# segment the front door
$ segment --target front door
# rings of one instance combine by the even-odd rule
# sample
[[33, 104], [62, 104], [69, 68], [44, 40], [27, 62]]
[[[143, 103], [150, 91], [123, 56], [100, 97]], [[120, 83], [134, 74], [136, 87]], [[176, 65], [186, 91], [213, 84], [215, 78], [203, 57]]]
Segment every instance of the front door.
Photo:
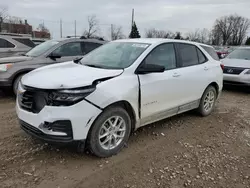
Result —
[[61, 56], [61, 58], [53, 59], [55, 60], [48, 59], [48, 63], [52, 63], [51, 64], [55, 63], [59, 63], [64, 62], [71, 61], [79, 57], [82, 57], [83, 55], [83, 53], [81, 47], [81, 43], [79, 42], [69, 42], [71, 43], [62, 44], [64, 45], [60, 46], [55, 50], [52, 53], [56, 54]]
[[165, 71], [162, 73], [152, 73], [143, 75], [139, 75], [140, 82], [141, 88], [141, 125], [142, 125], [176, 114], [178, 111], [178, 107], [180, 104], [180, 100], [181, 92], [183, 91], [182, 87], [183, 81], [181, 76], [179, 72], [180, 71], [177, 65], [177, 61], [176, 57], [174, 44], [170, 43], [165, 43], [167, 44], [162, 44], [153, 49], [150, 53], [145, 59], [143, 63], [148, 64], [156, 64], [161, 65], [165, 67]]

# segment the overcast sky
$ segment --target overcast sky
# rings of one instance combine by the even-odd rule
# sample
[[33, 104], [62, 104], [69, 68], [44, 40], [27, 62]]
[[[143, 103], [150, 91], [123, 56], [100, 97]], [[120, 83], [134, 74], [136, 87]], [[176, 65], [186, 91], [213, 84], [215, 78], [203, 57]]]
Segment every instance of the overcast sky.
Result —
[[110, 25], [113, 24], [122, 26], [124, 34], [128, 35], [131, 24], [131, 11], [133, 7], [135, 10], [135, 20], [141, 34], [143, 36], [147, 28], [154, 28], [174, 31], [180, 31], [183, 33], [194, 30], [197, 28], [211, 28], [216, 18], [226, 15], [235, 13], [250, 18], [250, 0], [105, 0], [50, 0], [9, 0], [4, 2], [0, 2], [0, 6], [6, 6], [10, 15], [17, 16], [28, 19], [28, 22], [36, 28], [38, 24], [43, 22], [50, 30], [54, 38], [59, 38], [60, 32], [59, 20], [63, 19], [63, 36], [74, 35], [74, 19], [77, 23], [77, 34], [81, 35], [87, 26], [87, 16], [95, 14], [99, 20], [101, 33], [100, 34], [106, 37], [109, 37], [110, 29]]

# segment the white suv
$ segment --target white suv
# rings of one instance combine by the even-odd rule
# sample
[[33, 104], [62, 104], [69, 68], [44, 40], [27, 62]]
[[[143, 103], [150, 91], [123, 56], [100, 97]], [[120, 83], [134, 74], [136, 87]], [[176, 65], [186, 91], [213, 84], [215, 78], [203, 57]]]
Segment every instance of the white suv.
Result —
[[206, 45], [179, 40], [155, 39], [128, 39], [111, 42], [96, 49], [79, 61], [69, 62], [58, 65], [52, 65], [37, 69], [24, 76], [19, 85], [16, 109], [20, 120], [21, 128], [29, 134], [49, 142], [58, 142], [65, 143], [79, 141], [79, 149], [87, 144], [89, 150], [99, 157], [108, 157], [118, 153], [128, 141], [131, 132], [143, 126], [162, 119], [194, 109], [198, 110], [203, 117], [210, 114], [222, 89], [223, 73], [220, 62], [213, 48]]

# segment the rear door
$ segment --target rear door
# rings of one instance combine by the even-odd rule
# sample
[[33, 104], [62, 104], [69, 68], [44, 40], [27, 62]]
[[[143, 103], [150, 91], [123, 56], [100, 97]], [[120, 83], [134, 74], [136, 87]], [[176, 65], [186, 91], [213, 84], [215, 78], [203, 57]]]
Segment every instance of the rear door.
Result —
[[91, 42], [83, 42], [81, 43], [82, 47], [83, 55], [85, 55], [97, 48], [103, 44]]
[[180, 98], [182, 105], [194, 102], [197, 102], [197, 106], [198, 105], [198, 101], [201, 97], [205, 89], [209, 84], [209, 65], [208, 60], [201, 50], [195, 45], [184, 43], [178, 43], [176, 44], [178, 52], [178, 53], [180, 60], [180, 64], [181, 68], [179, 69], [179, 73], [181, 76], [182, 84], [182, 90]]

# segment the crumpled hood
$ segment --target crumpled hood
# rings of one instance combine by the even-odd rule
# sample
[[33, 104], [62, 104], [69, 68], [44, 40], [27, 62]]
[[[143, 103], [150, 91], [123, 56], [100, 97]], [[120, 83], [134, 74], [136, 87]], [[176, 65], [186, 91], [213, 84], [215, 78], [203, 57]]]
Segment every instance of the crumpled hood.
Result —
[[0, 64], [10, 63], [14, 63], [26, 61], [33, 59], [32, 57], [24, 56], [14, 56], [10, 57], [0, 58]]
[[76, 88], [91, 85], [94, 81], [98, 79], [112, 77], [120, 75], [124, 70], [112, 70], [95, 68], [73, 63], [74, 62], [65, 62], [67, 63], [62, 63], [46, 66], [35, 70], [25, 75], [21, 80], [22, 84], [28, 86], [36, 88], [45, 89], [51, 89]]
[[246, 68], [250, 68], [250, 60], [233, 59], [232, 59], [226, 58], [222, 60], [221, 60], [224, 65], [224, 66], [231, 67], [237, 67]]

